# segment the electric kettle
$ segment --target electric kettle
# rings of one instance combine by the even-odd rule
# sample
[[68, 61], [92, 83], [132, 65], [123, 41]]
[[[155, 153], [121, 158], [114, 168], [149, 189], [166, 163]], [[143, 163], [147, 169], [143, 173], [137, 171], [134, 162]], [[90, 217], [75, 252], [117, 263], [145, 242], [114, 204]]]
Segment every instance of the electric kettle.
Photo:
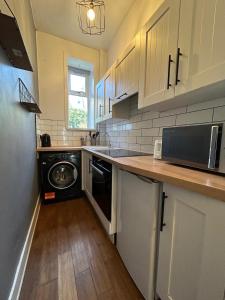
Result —
[[40, 135], [41, 142], [41, 146], [44, 147], [51, 147], [51, 139], [49, 134], [42, 134], [44, 135]]

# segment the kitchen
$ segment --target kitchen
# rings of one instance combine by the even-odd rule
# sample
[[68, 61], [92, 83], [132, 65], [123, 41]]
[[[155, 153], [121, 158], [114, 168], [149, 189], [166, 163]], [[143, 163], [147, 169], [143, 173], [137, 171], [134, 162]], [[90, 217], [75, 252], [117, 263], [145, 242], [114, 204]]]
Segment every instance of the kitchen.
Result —
[[225, 45], [222, 36], [225, 23], [223, 1], [189, 0], [66, 1], [0, 0], [0, 7], [0, 154], [0, 197], [0, 299], [82, 299], [225, 300], [225, 137], [224, 133], [225, 111]]

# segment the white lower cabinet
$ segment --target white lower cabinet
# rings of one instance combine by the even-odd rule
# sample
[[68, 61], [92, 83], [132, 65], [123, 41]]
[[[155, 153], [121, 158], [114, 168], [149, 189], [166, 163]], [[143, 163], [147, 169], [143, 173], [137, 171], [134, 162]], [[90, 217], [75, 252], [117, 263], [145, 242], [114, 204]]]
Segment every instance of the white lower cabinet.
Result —
[[139, 176], [123, 171], [119, 171], [118, 182], [117, 225], [117, 248], [122, 259], [128, 271], [139, 289], [145, 298], [149, 300], [153, 300], [154, 296], [155, 264], [155, 254], [157, 226], [157, 217], [160, 192], [160, 185], [144, 177]]
[[196, 193], [178, 188], [168, 184], [164, 184], [164, 191], [167, 197], [164, 203], [164, 216], [163, 220], [165, 225], [160, 233], [157, 282], [157, 291], [158, 297], [162, 300], [224, 300], [225, 294], [225, 203]]
[[90, 164], [92, 159], [92, 155], [85, 151], [82, 151], [82, 164], [83, 168], [82, 169], [82, 183], [83, 189], [87, 194], [89, 197], [89, 199], [92, 199], [92, 176]]

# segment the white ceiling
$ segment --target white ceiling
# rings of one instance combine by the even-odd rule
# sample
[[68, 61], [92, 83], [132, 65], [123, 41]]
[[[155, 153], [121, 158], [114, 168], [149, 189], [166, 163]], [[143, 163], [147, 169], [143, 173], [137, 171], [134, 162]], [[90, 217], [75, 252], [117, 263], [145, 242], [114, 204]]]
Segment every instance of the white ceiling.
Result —
[[106, 28], [105, 32], [100, 36], [91, 36], [81, 33], [78, 23], [77, 17], [76, 0], [30, 0], [35, 24], [37, 30], [46, 32], [62, 38], [76, 42], [90, 47], [106, 49], [109, 47], [110, 43], [129, 9], [134, 1], [135, 0], [105, 0], [105, 6]]

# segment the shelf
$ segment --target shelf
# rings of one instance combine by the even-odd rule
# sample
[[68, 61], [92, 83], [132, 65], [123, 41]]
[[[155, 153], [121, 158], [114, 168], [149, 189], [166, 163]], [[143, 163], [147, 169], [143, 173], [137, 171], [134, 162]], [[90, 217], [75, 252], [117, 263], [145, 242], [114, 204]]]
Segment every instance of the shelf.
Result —
[[35, 101], [33, 97], [21, 79], [19, 77], [19, 90], [20, 104], [28, 111], [34, 113], [41, 113], [41, 111], [39, 107]]
[[9, 16], [2, 13], [0, 13], [0, 28], [2, 28], [0, 31], [0, 43], [7, 56], [8, 56], [9, 60], [13, 66], [17, 68], [22, 69], [29, 71], [33, 71], [23, 40], [16, 20], [14, 17]]

